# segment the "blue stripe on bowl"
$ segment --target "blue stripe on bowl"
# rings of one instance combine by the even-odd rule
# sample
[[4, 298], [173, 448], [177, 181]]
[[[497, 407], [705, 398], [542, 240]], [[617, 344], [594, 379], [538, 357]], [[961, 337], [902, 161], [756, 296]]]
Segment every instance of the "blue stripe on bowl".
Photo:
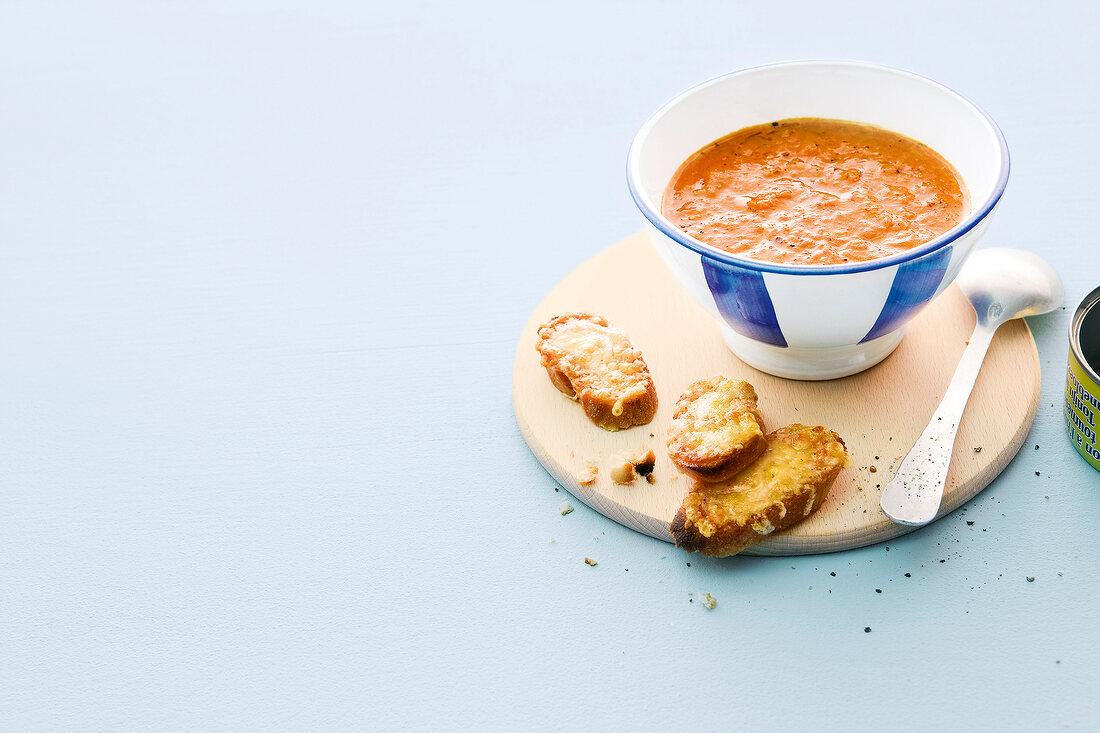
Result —
[[700, 257], [706, 281], [717, 308], [728, 325], [736, 332], [750, 339], [782, 347], [788, 346], [779, 326], [772, 301], [767, 289], [761, 272]]
[[933, 297], [946, 272], [954, 246], [946, 246], [922, 258], [900, 265], [894, 277], [890, 292], [875, 324], [859, 343], [864, 343], [891, 332], [907, 321], [927, 302]]

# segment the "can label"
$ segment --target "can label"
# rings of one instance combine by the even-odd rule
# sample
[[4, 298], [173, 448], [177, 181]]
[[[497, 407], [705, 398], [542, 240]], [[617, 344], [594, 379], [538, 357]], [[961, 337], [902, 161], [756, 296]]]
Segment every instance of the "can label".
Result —
[[1072, 349], [1070, 349], [1064, 410], [1071, 441], [1078, 452], [1096, 469], [1100, 471], [1100, 450], [1097, 446], [1097, 423], [1100, 418], [1100, 386], [1094, 382], [1082, 367]]

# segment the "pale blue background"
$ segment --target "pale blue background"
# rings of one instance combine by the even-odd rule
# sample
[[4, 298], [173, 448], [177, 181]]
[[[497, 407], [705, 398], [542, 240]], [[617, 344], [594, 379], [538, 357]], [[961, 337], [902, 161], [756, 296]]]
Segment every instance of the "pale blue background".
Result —
[[[784, 3], [123, 3], [4, 2], [0, 10], [0, 729], [12, 730], [367, 729], [725, 730], [1099, 730], [1100, 477], [1069, 449], [1060, 414], [1070, 311], [1100, 280], [1097, 227], [1100, 112], [1097, 10], [1089, 3]], [[1069, 309], [1032, 322], [1044, 369], [1041, 410], [1022, 454], [966, 509], [886, 547], [804, 558], [705, 560], [621, 527], [583, 506], [562, 518], [554, 482], [528, 452], [511, 414], [510, 381], [516, 338], [545, 291], [591, 255], [641, 228], [624, 184], [624, 158], [634, 130], [669, 97], [694, 83], [747, 65], [810, 57], [873, 60], [931, 76], [971, 96], [1000, 123], [1013, 153], [1013, 177], [986, 244], [1029, 248], [1049, 258], [1065, 279]], [[688, 600], [699, 590], [719, 599], [713, 613]]]

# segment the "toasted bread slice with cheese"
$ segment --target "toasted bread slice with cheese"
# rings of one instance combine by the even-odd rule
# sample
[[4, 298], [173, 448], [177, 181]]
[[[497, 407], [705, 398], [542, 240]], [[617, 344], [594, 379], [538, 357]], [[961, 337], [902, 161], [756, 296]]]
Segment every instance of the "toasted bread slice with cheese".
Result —
[[757, 406], [757, 394], [750, 383], [719, 376], [709, 380], [701, 380], [690, 385], [677, 401], [667, 439], [668, 455], [679, 468], [700, 481], [715, 482], [728, 479], [745, 468], [764, 452], [766, 445], [764, 422]]
[[848, 462], [846, 446], [837, 434], [821, 426], [811, 427], [797, 424], [784, 427], [768, 435], [765, 452], [746, 469], [726, 482], [713, 484], [695, 483], [669, 527], [676, 545], [686, 550], [720, 557], [735, 554], [775, 531], [788, 528], [808, 517], [824, 500], [838, 473]]
[[649, 423], [655, 415], [658, 402], [654, 383], [640, 351], [634, 347], [624, 332], [610, 326], [604, 318], [586, 313], [570, 313], [555, 317], [539, 328], [536, 347], [552, 382], [563, 394], [579, 401], [585, 413], [596, 425], [609, 430], [618, 430]]

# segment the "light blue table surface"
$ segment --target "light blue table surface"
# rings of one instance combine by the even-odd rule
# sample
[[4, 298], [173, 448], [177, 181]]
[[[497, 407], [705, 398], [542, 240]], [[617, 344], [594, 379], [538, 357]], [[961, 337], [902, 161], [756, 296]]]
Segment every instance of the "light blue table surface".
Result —
[[[1069, 448], [1060, 410], [1071, 310], [1100, 281], [1097, 6], [1041, 3], [778, 3], [84, 3], [8, 2], [0, 8], [0, 730], [1022, 730], [1100, 731], [1100, 476]], [[810, 557], [702, 559], [619, 526], [582, 505], [561, 517], [557, 486], [524, 445], [511, 410], [510, 385], [516, 341], [529, 313], [552, 286], [593, 254], [641, 228], [623, 179], [626, 150], [636, 128], [670, 96], [699, 81], [746, 66], [795, 58], [856, 58], [913, 70], [964, 92], [999, 121], [1014, 156], [1010, 187], [983, 244], [1028, 248], [1045, 256], [1064, 277], [1068, 309], [1031, 321], [1043, 367], [1042, 405], [1023, 451], [988, 489], [958, 513], [886, 546]], [[712, 612], [692, 600], [701, 591], [719, 600]]]

